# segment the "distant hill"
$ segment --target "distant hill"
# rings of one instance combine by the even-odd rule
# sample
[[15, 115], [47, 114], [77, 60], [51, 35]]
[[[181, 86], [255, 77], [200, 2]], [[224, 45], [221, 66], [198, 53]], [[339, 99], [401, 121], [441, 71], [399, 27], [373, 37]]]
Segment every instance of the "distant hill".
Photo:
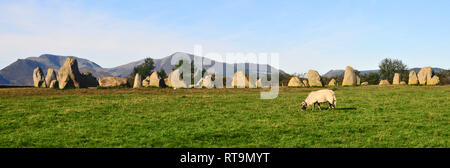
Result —
[[3, 78], [4, 77], [0, 75], [0, 84], [9, 84], [9, 81]]
[[[163, 68], [166, 73], [170, 73], [174, 67], [171, 62], [173, 57], [188, 57], [192, 60], [197, 59], [202, 59], [206, 62], [211, 62], [211, 65], [203, 65], [203, 68], [207, 70], [210, 74], [215, 72], [214, 65], [218, 64], [222, 64], [224, 68], [224, 73], [226, 69], [234, 69], [229, 73], [224, 75], [229, 76], [234, 76], [235, 69], [233, 64], [231, 64], [220, 62], [203, 57], [196, 56], [191, 54], [181, 52], [177, 52], [169, 56], [159, 59], [154, 59], [155, 71], [159, 71]], [[106, 69], [106, 71], [110, 73], [115, 76], [124, 77], [130, 74], [135, 66], [137, 66], [144, 63], [144, 59], [137, 61], [133, 62], [113, 68]], [[259, 64], [245, 63], [238, 63], [235, 65], [245, 67], [246, 72], [251, 75], [265, 75], [268, 69], [269, 75], [271, 71], [275, 71], [275, 68], [264, 64], [262, 69], [252, 71], [248, 71], [250, 66], [259, 66]], [[281, 74], [286, 72], [280, 70]]]
[[[328, 77], [332, 77], [342, 75], [344, 75], [345, 71], [346, 70], [331, 70], [321, 76]], [[363, 70], [365, 71], [360, 71], [360, 74], [364, 75], [366, 74], [373, 73], [377, 73], [380, 71], [378, 70]], [[445, 70], [446, 69], [438, 68], [432, 68], [434, 72], [440, 72]], [[421, 68], [412, 68], [410, 69], [409, 70], [409, 71], [413, 70], [417, 72], [420, 71]]]
[[[0, 70], [0, 84], [5, 84], [29, 86], [33, 84], [32, 75], [34, 69], [38, 66], [42, 68], [46, 75], [48, 68], [52, 68], [58, 71], [65, 62], [66, 59], [70, 57], [77, 59], [79, 66], [80, 72], [91, 72], [95, 77], [100, 78], [111, 76], [123, 77], [127, 76], [132, 72], [133, 68], [145, 62], [144, 59], [122, 65], [112, 68], [103, 68], [99, 65], [89, 60], [72, 56], [62, 56], [47, 54], [45, 54], [38, 57], [29, 57], [25, 59], [19, 59], [15, 62]], [[155, 70], [158, 71], [164, 69], [166, 73], [170, 73], [174, 67], [171, 63], [172, 57], [188, 57], [192, 60], [197, 59], [201, 59], [211, 61], [212, 64], [202, 66], [210, 73], [214, 73], [215, 71], [212, 67], [216, 64], [223, 64], [224, 70], [229, 69], [233, 69], [233, 71], [223, 75], [229, 76], [233, 76], [235, 71], [234, 64], [229, 64], [215, 61], [207, 58], [203, 58], [190, 54], [178, 52], [160, 59], [154, 59]], [[246, 72], [252, 75], [265, 75], [268, 69], [269, 74], [276, 69], [265, 64], [262, 69], [250, 71], [248, 66], [252, 65], [259, 66], [256, 64], [242, 63], [238, 63], [237, 66], [245, 66]], [[281, 69], [279, 73], [284, 73]]]
[[79, 68], [81, 72], [92, 72], [94, 76], [99, 77], [112, 76], [108, 72], [104, 71], [104, 69], [95, 63], [91, 61], [84, 59], [76, 57], [70, 56], [61, 56], [46, 54], [36, 57], [29, 57], [25, 59], [19, 59], [1, 70], [0, 71], [0, 76], [2, 76], [4, 80], [0, 80], [0, 84], [25, 85], [33, 85], [33, 81], [32, 77], [33, 71], [38, 66], [42, 68], [45, 75], [48, 68], [54, 68], [57, 72], [64, 63], [65, 63], [66, 59], [70, 57], [74, 58], [78, 60]]

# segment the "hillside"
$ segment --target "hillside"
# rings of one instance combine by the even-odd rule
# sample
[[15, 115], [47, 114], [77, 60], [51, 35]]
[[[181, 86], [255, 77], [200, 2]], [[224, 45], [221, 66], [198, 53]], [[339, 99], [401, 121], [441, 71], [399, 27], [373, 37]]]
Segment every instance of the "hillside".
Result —
[[[207, 70], [210, 74], [215, 72], [214, 65], [219, 64], [223, 64], [224, 70], [229, 69], [233, 69], [233, 71], [228, 72], [225, 76], [233, 76], [235, 71], [234, 64], [231, 64], [220, 62], [206, 58], [193, 55], [186, 53], [178, 52], [169, 56], [159, 59], [154, 59], [155, 69], [156, 71], [160, 71], [163, 68], [166, 73], [170, 73], [174, 67], [170, 61], [174, 58], [179, 58], [188, 57], [192, 60], [197, 59], [203, 59], [203, 62], [211, 62], [211, 65], [203, 65], [203, 68]], [[106, 69], [106, 71], [110, 73], [115, 76], [124, 77], [130, 74], [134, 67], [144, 63], [144, 59], [137, 61], [133, 62], [113, 68]], [[258, 66], [258, 64], [246, 63], [237, 63], [237, 66], [241, 66], [245, 67], [245, 71], [252, 75], [262, 75], [266, 74], [267, 70], [270, 72], [275, 71], [275, 68], [268, 66], [263, 66], [263, 69], [250, 71], [248, 66]], [[279, 72], [284, 73], [283, 70]]]
[[0, 75], [0, 84], [9, 84], [9, 81], [5, 79]]
[[45, 74], [47, 73], [47, 69], [50, 68], [56, 69], [58, 71], [61, 66], [63, 65], [67, 58], [72, 57], [78, 59], [79, 68], [81, 72], [92, 72], [94, 76], [99, 77], [111, 76], [112, 75], [105, 71], [102, 67], [95, 63], [91, 61], [81, 58], [70, 56], [61, 56], [46, 54], [36, 57], [29, 57], [25, 59], [19, 59], [15, 62], [0, 70], [0, 76], [2, 76], [4, 80], [0, 80], [0, 84], [25, 85], [33, 85], [32, 74], [34, 69], [38, 66], [42, 68]]

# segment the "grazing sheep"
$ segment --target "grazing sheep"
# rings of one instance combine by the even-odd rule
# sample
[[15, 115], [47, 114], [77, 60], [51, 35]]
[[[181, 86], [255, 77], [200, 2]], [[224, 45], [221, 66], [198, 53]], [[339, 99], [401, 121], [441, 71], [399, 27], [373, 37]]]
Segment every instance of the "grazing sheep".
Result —
[[301, 103], [302, 109], [302, 110], [306, 110], [307, 107], [311, 105], [313, 105], [313, 106], [312, 110], [315, 110], [315, 105], [317, 104], [319, 108], [319, 110], [321, 110], [320, 105], [320, 103], [324, 103], [328, 102], [329, 104], [329, 108], [330, 110], [335, 108], [336, 106], [336, 99], [335, 94], [332, 90], [326, 89], [322, 89], [324, 90], [320, 90], [312, 92], [311, 92], [305, 100]]

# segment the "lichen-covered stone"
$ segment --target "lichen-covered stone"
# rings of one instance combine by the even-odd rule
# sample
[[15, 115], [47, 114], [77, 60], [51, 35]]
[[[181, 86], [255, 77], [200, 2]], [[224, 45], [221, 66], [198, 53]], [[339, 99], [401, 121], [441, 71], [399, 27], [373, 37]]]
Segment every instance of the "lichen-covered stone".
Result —
[[357, 84], [357, 78], [355, 72], [353, 68], [349, 66], [347, 66], [345, 71], [344, 78], [342, 84], [342, 86], [353, 86]]
[[40, 87], [44, 86], [45, 88], [45, 78], [44, 73], [43, 73], [41, 68], [39, 67], [38, 67], [34, 69], [33, 73], [33, 77], [34, 87]]
[[142, 86], [142, 82], [141, 77], [139, 74], [140, 73], [136, 73], [133, 85], [133, 88], [140, 88]]
[[304, 87], [304, 85], [300, 80], [298, 77], [295, 76], [293, 77], [289, 80], [288, 87]]
[[98, 82], [101, 87], [112, 87], [127, 86], [128, 83], [126, 79], [125, 78], [115, 77], [107, 77], [100, 79]]
[[381, 86], [386, 85], [390, 85], [389, 81], [385, 80], [381, 80], [379, 84]]
[[308, 80], [309, 86], [314, 87], [322, 87], [323, 85], [321, 81], [321, 78], [318, 72], [314, 70], [309, 70], [308, 73]]
[[411, 85], [415, 85], [419, 84], [417, 75], [415, 71], [413, 70], [409, 73], [409, 77], [408, 84]]
[[425, 67], [421, 69], [418, 74], [418, 78], [419, 84], [423, 85], [427, 84], [427, 81], [430, 81], [432, 77], [432, 68], [430, 67]]

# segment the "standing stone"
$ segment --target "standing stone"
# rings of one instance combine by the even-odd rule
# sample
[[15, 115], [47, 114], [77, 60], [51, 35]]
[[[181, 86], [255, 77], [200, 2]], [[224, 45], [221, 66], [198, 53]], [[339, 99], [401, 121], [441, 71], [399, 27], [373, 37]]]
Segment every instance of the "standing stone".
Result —
[[249, 88], [257, 88], [257, 78], [255, 77], [253, 78], [249, 77]]
[[84, 87], [81, 82], [82, 81], [82, 77], [79, 71], [78, 66], [77, 60], [73, 58], [68, 58], [65, 63], [60, 69], [58, 73], [58, 79], [59, 87], [60, 89], [71, 88], [77, 88]]
[[49, 68], [47, 72], [46, 79], [45, 77], [45, 82], [48, 88], [49, 86], [50, 88], [50, 84], [53, 80], [57, 80], [57, 78], [56, 73], [54, 69]]
[[44, 73], [43, 73], [41, 68], [39, 67], [38, 67], [34, 69], [33, 73], [33, 77], [34, 87], [40, 87], [44, 86], [45, 88], [45, 81], [44, 77], [45, 79]]
[[320, 76], [318, 72], [314, 70], [309, 70], [308, 73], [308, 82], [311, 87], [321, 87], [323, 86], [321, 80]]
[[379, 84], [381, 86], [386, 85], [390, 85], [389, 81], [385, 80], [381, 80]]
[[172, 71], [169, 75], [167, 79], [166, 84], [167, 86], [175, 88], [186, 88], [187, 85], [186, 84], [184, 81], [182, 76], [179, 70], [180, 69], [175, 69], [177, 70]]
[[198, 81], [194, 86], [194, 88], [198, 88], [203, 87], [202, 85], [204, 78], [202, 78], [199, 80]]
[[261, 81], [262, 83], [262, 78], [261, 78], [257, 80], [256, 84], [257, 88], [262, 88], [262, 84]]
[[368, 82], [365, 82], [361, 83], [361, 86], [368, 86], [370, 84]]
[[51, 88], [58, 88], [58, 81], [57, 80], [53, 80], [49, 83], [48, 87]]
[[432, 68], [430, 67], [425, 67], [421, 69], [418, 74], [418, 78], [419, 82], [421, 85], [424, 85], [428, 82], [426, 81], [430, 81], [432, 77], [431, 78], [432, 74]]
[[298, 77], [295, 76], [293, 77], [289, 80], [288, 87], [304, 87], [304, 85], [300, 80]]
[[209, 88], [214, 88], [214, 82], [212, 80], [212, 75], [208, 75], [201, 80], [202, 81], [202, 85], [200, 86], [204, 87]]
[[436, 74], [435, 76], [433, 76], [431, 80], [427, 82], [427, 85], [432, 85], [430, 86], [438, 85], [440, 82], [439, 78]]
[[138, 73], [136, 73], [134, 82], [133, 87], [134, 88], [140, 88], [142, 86], [142, 82], [141, 77]]
[[353, 86], [357, 84], [357, 79], [356, 74], [353, 68], [349, 66], [347, 66], [345, 72], [343, 81], [342, 86]]
[[162, 78], [158, 72], [153, 72], [151, 75], [146, 77], [142, 82], [142, 86], [147, 87], [165, 87], [166, 85], [165, 81]]
[[155, 72], [152, 73], [149, 78], [149, 86], [156, 87], [165, 87], [164, 79], [163, 79], [159, 73], [155, 71]]
[[233, 87], [242, 88], [249, 87], [249, 79], [248, 77], [244, 72], [240, 71], [238, 72], [236, 72], [234, 76], [232, 81], [232, 85]]
[[309, 87], [309, 85], [308, 80], [303, 80], [303, 83], [305, 87]]
[[199, 87], [212, 88], [214, 87], [214, 82], [212, 80], [212, 75], [208, 75], [204, 77], [199, 80], [194, 86], [194, 87], [199, 88]]
[[400, 83], [400, 73], [395, 73], [394, 76], [393, 81], [393, 85], [399, 85]]
[[114, 87], [123, 86], [127, 86], [128, 83], [126, 79], [125, 78], [115, 77], [107, 77], [100, 79], [98, 82], [101, 87]]
[[[257, 82], [257, 87], [262, 88], [270, 88], [271, 86], [271, 81], [269, 82], [270, 81], [266, 81], [268, 80], [267, 77], [261, 77]], [[302, 82], [298, 82], [301, 83], [302, 86], [304, 86]], [[263, 79], [265, 80], [262, 80]]]
[[418, 84], [418, 80], [416, 72], [413, 70], [409, 73], [409, 77], [408, 84], [411, 85], [416, 85]]
[[336, 80], [334, 78], [332, 79], [331, 80], [328, 85], [329, 86], [337, 86]]

